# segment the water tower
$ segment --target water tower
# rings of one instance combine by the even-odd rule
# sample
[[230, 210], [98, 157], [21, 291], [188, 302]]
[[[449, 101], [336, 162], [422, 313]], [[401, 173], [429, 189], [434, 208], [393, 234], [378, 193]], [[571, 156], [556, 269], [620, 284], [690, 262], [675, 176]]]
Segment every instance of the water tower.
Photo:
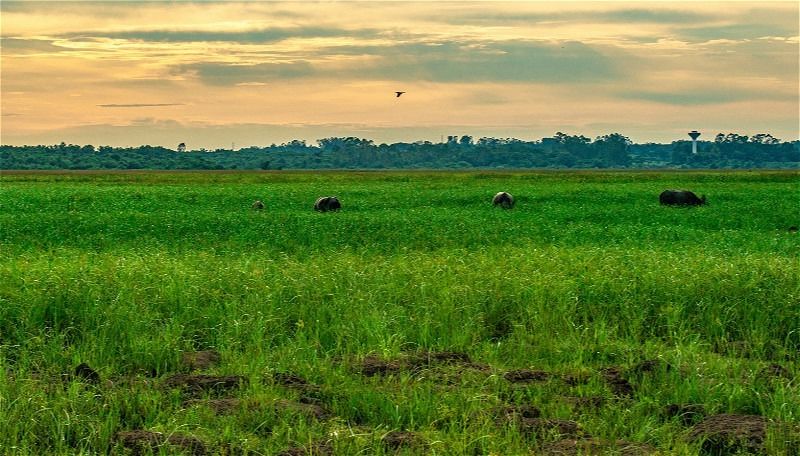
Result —
[[695, 130], [692, 131], [687, 134], [691, 137], [692, 141], [692, 153], [696, 155], [697, 153], [697, 139], [701, 134], [701, 133]]

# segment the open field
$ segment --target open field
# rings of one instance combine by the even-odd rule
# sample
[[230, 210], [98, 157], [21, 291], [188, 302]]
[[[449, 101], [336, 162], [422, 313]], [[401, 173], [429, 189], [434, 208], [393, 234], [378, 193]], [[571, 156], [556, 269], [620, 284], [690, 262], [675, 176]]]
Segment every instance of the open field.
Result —
[[[4, 173], [0, 177], [0, 370], [0, 454], [280, 454], [671, 454], [748, 454], [791, 455], [800, 450], [800, 236], [800, 175], [795, 172], [522, 172]], [[708, 206], [681, 208], [659, 206], [658, 194], [666, 188], [687, 188], [708, 196]], [[344, 208], [338, 213], [314, 213], [313, 201], [321, 195], [338, 195]], [[518, 205], [509, 211], [491, 207], [491, 196], [500, 189], [514, 194]], [[256, 198], [266, 203], [263, 212], [249, 208]]]

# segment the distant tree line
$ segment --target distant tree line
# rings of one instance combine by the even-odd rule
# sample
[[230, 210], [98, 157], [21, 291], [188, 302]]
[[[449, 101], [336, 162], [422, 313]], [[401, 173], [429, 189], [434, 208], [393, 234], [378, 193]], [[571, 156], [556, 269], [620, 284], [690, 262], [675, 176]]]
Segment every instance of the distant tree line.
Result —
[[690, 140], [675, 141], [670, 144], [633, 144], [629, 138], [617, 133], [597, 137], [593, 140], [581, 135], [570, 135], [559, 132], [553, 136], [536, 141], [483, 137], [476, 140], [470, 136], [451, 136], [441, 143], [422, 141], [410, 143], [376, 144], [371, 140], [354, 137], [331, 137], [318, 140], [316, 146], [297, 140], [266, 147], [253, 146], [241, 149], [189, 150], [183, 142], [174, 150], [157, 146], [119, 147], [65, 144], [29, 146], [0, 146], [0, 169], [143, 169], [224, 170], [247, 169], [399, 169], [516, 168], [793, 168], [800, 166], [800, 141], [784, 142], [768, 134], [758, 134], [750, 137], [732, 133], [717, 135], [713, 141], [698, 141], [697, 154], [693, 154]]

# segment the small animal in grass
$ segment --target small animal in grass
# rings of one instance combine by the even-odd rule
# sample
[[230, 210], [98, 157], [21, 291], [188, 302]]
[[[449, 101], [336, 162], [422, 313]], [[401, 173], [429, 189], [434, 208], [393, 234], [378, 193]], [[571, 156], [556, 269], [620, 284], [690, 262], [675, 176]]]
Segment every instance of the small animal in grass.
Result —
[[495, 206], [499, 206], [505, 209], [510, 209], [514, 207], [515, 202], [513, 196], [507, 192], [501, 191], [496, 194], [493, 198], [491, 203]]
[[678, 205], [689, 206], [706, 205], [706, 196], [698, 197], [693, 192], [686, 190], [675, 190], [671, 189], [663, 191], [660, 195], [659, 200], [661, 205]]
[[75, 374], [74, 378], [77, 380], [85, 381], [89, 383], [96, 384], [100, 382], [100, 378], [99, 374], [86, 363], [80, 363], [75, 369]]
[[341, 209], [341, 204], [338, 198], [334, 196], [328, 196], [326, 197], [321, 197], [317, 199], [314, 205], [314, 209], [319, 212], [338, 211]]

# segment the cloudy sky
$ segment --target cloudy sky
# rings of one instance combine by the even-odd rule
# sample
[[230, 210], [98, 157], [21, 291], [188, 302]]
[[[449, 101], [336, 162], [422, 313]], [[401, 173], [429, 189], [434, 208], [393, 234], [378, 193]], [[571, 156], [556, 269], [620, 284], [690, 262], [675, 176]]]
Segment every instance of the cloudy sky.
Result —
[[[708, 139], [718, 132], [770, 133], [786, 141], [799, 138], [798, 52], [800, 48], [798, 2], [431, 2], [83, 2], [2, 1], [1, 5], [1, 144], [67, 143], [122, 145], [158, 144], [173, 148], [182, 141], [192, 148], [242, 147], [332, 136], [356, 136], [381, 142], [439, 140], [443, 134], [539, 139], [559, 131], [592, 137], [617, 131], [638, 142], [670, 142], [697, 128]], [[398, 99], [394, 91], [408, 92]]]

